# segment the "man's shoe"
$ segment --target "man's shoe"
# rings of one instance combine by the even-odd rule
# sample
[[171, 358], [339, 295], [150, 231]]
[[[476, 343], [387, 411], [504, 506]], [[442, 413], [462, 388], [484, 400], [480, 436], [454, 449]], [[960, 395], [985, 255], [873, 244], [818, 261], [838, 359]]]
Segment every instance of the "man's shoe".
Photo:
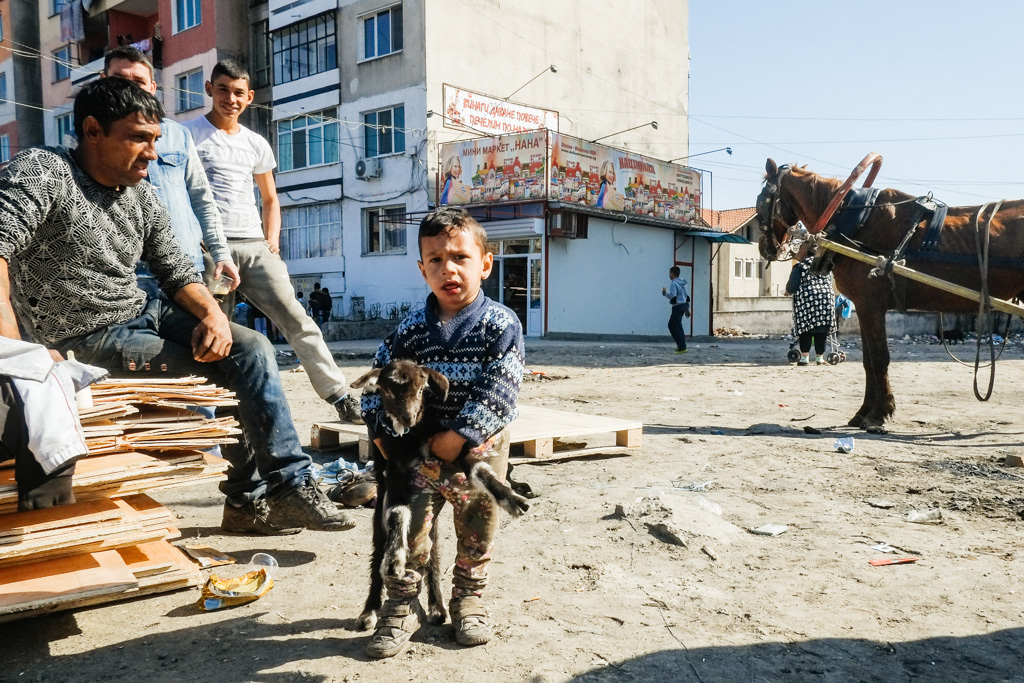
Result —
[[488, 622], [488, 614], [481, 597], [474, 595], [468, 595], [452, 599], [449, 604], [449, 608], [455, 632], [456, 640], [460, 645], [471, 646], [481, 645], [490, 641], [493, 636], [493, 632]]
[[394, 657], [404, 652], [409, 648], [412, 635], [418, 630], [424, 618], [423, 610], [418, 596], [396, 597], [389, 596], [380, 610], [378, 625], [365, 649], [365, 653], [369, 658], [380, 659]]
[[235, 507], [229, 502], [225, 502], [221, 526], [223, 530], [231, 533], [263, 535], [287, 535], [296, 534], [302, 531], [302, 526], [274, 524], [270, 520], [270, 510], [265, 499], [261, 498], [247, 503], [240, 507]]
[[355, 519], [348, 513], [340, 510], [321, 492], [319, 488], [310, 478], [306, 478], [302, 484], [288, 492], [278, 500], [271, 501], [269, 521], [278, 526], [296, 526], [308, 529], [334, 531], [347, 530], [356, 527]]
[[677, 349], [675, 352], [675, 354], [684, 354], [688, 352], [688, 350], [686, 349]]
[[333, 404], [337, 411], [339, 421], [357, 424], [365, 424], [361, 414], [360, 403], [350, 395], [347, 395]]

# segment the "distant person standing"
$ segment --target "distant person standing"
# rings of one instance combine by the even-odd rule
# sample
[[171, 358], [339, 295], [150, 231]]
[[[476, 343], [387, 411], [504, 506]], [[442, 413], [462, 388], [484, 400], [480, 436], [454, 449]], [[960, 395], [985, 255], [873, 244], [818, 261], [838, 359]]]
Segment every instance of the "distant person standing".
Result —
[[321, 315], [321, 308], [322, 304], [320, 294], [321, 288], [319, 283], [315, 283], [313, 289], [308, 298], [308, 305], [309, 313], [319, 327]]
[[327, 287], [323, 287], [320, 292], [321, 324], [325, 324], [330, 321], [331, 314], [333, 309], [333, 299]]
[[[211, 185], [221, 216], [231, 255], [241, 273], [242, 284], [239, 291], [280, 329], [300, 360], [315, 391], [335, 407], [340, 420], [362, 424], [359, 403], [350, 396], [345, 378], [326, 345], [318, 325], [306, 314], [304, 303], [296, 298], [286, 267], [280, 256], [281, 213], [273, 173], [276, 163], [270, 146], [266, 140], [240, 124], [238, 119], [254, 98], [247, 69], [233, 60], [224, 60], [215, 65], [204, 87], [214, 102], [208, 114], [187, 123]], [[262, 218], [256, 203], [253, 188], [254, 180], [262, 199]], [[213, 274], [212, 264], [207, 264], [207, 279]], [[230, 294], [224, 304], [231, 306]]]
[[687, 352], [685, 333], [682, 324], [683, 316], [690, 318], [690, 299], [687, 289], [687, 281], [680, 277], [680, 269], [674, 265], [669, 271], [671, 281], [668, 288], [662, 287], [662, 295], [669, 299], [671, 307], [671, 312], [668, 324], [668, 328], [677, 346], [675, 353], [680, 354]]

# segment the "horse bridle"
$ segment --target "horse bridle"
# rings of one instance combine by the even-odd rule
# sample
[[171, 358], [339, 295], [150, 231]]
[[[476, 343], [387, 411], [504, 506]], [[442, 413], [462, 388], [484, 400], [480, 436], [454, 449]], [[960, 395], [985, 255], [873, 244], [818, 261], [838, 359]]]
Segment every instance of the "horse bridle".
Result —
[[774, 178], [766, 178], [762, 191], [758, 197], [756, 205], [756, 211], [762, 234], [771, 240], [771, 246], [776, 255], [780, 252], [783, 245], [776, 237], [773, 227], [776, 217], [784, 221], [781, 208], [781, 182], [785, 175], [792, 169], [787, 163], [778, 168]]

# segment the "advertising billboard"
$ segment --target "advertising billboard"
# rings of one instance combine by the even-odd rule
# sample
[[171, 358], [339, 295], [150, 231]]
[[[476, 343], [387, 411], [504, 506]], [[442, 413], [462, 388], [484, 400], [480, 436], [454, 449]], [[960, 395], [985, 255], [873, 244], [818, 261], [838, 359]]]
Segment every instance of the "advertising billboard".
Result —
[[554, 131], [558, 131], [558, 112], [517, 104], [444, 84], [443, 88], [444, 110], [444, 125], [490, 135], [503, 135], [547, 128]]
[[701, 175], [693, 169], [545, 130], [440, 144], [438, 198], [439, 205], [466, 205], [544, 199], [565, 204], [581, 204], [596, 210], [662, 219], [691, 225], [697, 223], [701, 205]]
[[690, 223], [696, 222], [700, 211], [701, 193], [701, 179], [699, 173], [688, 168], [552, 132], [550, 136], [550, 165], [549, 200], [583, 204], [600, 209]]
[[476, 204], [546, 198], [547, 194], [547, 131], [539, 131], [489, 138], [485, 138], [441, 144], [440, 151], [439, 205]]

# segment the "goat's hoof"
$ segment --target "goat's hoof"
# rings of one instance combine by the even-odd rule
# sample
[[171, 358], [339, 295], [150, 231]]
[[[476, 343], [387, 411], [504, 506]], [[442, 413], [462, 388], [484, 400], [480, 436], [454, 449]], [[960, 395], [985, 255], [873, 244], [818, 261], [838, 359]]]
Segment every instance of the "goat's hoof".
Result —
[[434, 625], [442, 625], [446, 622], [448, 615], [445, 609], [440, 606], [430, 606], [428, 614], [428, 622]]
[[371, 631], [375, 629], [377, 621], [377, 613], [373, 610], [367, 611], [360, 614], [357, 620], [357, 624], [362, 631]]

